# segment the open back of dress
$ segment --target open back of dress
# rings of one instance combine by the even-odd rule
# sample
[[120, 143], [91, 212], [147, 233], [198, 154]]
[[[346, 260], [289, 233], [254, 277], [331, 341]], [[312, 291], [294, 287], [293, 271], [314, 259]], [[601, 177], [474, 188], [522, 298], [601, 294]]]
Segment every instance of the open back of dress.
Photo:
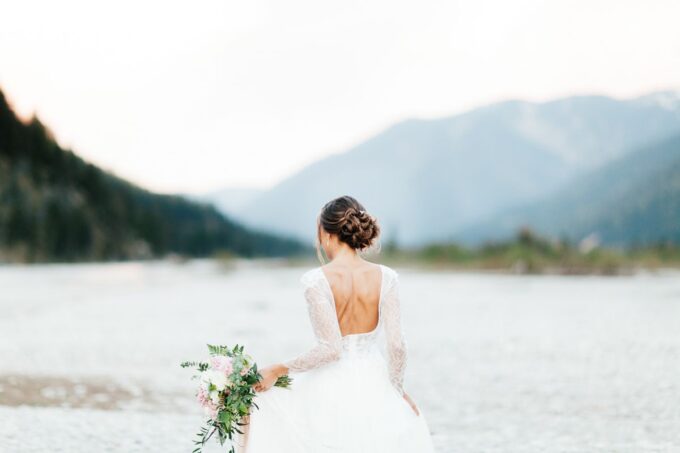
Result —
[[379, 326], [380, 306], [382, 294], [383, 268], [379, 265], [372, 265], [369, 272], [364, 271], [359, 273], [349, 272], [335, 272], [330, 275], [322, 268], [322, 273], [329, 287], [339, 326], [342, 336], [371, 333]]

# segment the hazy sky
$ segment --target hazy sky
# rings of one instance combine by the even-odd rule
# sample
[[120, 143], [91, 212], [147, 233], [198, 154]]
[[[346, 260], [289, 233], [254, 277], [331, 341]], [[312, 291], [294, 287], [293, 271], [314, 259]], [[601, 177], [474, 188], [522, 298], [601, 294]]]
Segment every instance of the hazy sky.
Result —
[[680, 2], [676, 0], [428, 1], [363, 0], [359, 1], [234, 1], [230, 0], [168, 1], [15, 0], [3, 2], [0, 30], [0, 86], [24, 117], [36, 112], [65, 146], [117, 174], [157, 191], [198, 193], [228, 186], [268, 187], [319, 157], [346, 149], [395, 122], [408, 117], [437, 117], [506, 98], [541, 100], [568, 95], [598, 93], [629, 97], [658, 89], [680, 89]]

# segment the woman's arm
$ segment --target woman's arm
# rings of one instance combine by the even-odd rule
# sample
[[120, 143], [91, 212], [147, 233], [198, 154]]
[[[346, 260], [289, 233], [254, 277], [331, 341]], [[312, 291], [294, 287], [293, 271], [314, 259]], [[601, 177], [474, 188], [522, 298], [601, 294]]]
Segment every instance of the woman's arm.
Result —
[[305, 289], [305, 293], [310, 321], [317, 340], [317, 345], [308, 351], [282, 364], [291, 372], [303, 372], [338, 360], [342, 349], [342, 338], [335, 310], [329, 297], [316, 286], [310, 286]]
[[416, 415], [421, 414], [415, 403], [403, 389], [404, 374], [407, 362], [407, 349], [403, 334], [401, 320], [401, 313], [398, 274], [393, 271], [392, 281], [384, 296], [382, 307], [381, 315], [385, 330], [388, 356], [388, 367], [390, 379], [393, 386], [402, 396]]
[[260, 392], [269, 389], [280, 376], [290, 373], [304, 372], [338, 360], [342, 349], [342, 339], [335, 311], [332, 302], [327, 295], [316, 286], [309, 286], [304, 290], [311, 324], [317, 339], [317, 345], [311, 349], [286, 362], [268, 367], [260, 371], [263, 378], [254, 388]]
[[392, 384], [400, 394], [404, 395], [403, 384], [404, 376], [407, 360], [407, 350], [402, 330], [398, 275], [394, 273], [389, 286], [384, 294], [381, 309], [381, 318], [385, 329], [386, 345], [388, 356], [388, 365], [390, 380]]

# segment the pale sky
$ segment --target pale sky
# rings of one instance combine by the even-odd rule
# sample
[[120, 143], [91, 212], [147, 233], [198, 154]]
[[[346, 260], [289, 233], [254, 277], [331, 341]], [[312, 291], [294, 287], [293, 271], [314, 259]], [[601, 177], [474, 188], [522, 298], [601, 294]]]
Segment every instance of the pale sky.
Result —
[[409, 117], [439, 117], [508, 98], [542, 100], [576, 94], [605, 94], [625, 98], [661, 89], [680, 89], [680, 2], [676, 0], [413, 1], [401, 2], [393, 0], [289, 1], [224, 0], [170, 1], [15, 0], [2, 2], [0, 22], [0, 86], [23, 117], [35, 113], [50, 127], [61, 144], [103, 167], [155, 191], [197, 193], [228, 187], [270, 187], [311, 162], [354, 145], [394, 123]]

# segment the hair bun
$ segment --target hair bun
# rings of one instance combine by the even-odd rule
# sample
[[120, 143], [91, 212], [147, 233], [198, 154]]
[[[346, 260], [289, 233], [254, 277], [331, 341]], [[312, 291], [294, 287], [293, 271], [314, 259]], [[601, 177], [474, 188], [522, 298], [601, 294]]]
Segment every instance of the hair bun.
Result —
[[380, 231], [376, 218], [367, 213], [361, 204], [353, 198], [348, 196], [344, 196], [331, 201], [325, 205], [320, 218], [323, 228], [330, 233], [337, 234], [340, 240], [346, 243], [354, 249], [361, 250], [370, 247], [379, 235]]
[[341, 230], [340, 239], [345, 242], [353, 248], [361, 250], [369, 247], [378, 235], [377, 221], [363, 210], [359, 210], [351, 207], [346, 211], [343, 221], [341, 223]]

